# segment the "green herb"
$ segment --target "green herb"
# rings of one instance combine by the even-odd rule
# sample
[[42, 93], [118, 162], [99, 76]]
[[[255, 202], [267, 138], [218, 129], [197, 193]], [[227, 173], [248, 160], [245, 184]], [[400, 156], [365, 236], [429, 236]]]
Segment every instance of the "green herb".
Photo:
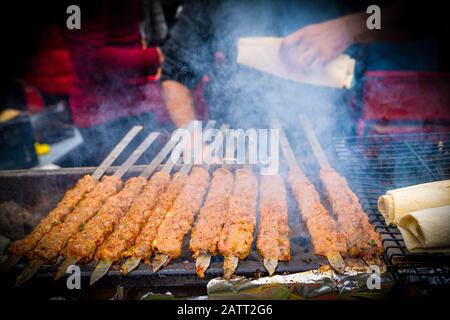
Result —
[[79, 227], [79, 230], [82, 231], [84, 230], [85, 224], [83, 223], [81, 223]]
[[372, 245], [376, 245], [376, 241], [373, 239], [372, 238], [370, 244]]

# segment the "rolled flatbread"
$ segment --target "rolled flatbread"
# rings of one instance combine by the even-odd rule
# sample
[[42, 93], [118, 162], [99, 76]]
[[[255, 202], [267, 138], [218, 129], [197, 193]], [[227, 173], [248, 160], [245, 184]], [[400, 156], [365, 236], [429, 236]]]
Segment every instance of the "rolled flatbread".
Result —
[[314, 72], [302, 73], [297, 71], [293, 71], [284, 63], [279, 54], [280, 48], [283, 38], [271, 37], [247, 37], [238, 39], [238, 50], [237, 63], [243, 65], [289, 80], [316, 85], [339, 88], [350, 88], [354, 74], [355, 64], [355, 60], [349, 56], [344, 54], [331, 61], [322, 68]]
[[445, 180], [436, 182], [426, 183], [388, 191], [385, 195], [381, 196], [378, 200], [378, 209], [385, 219], [387, 224], [398, 224], [399, 221], [405, 214], [424, 209], [433, 208], [443, 206], [450, 205], [450, 180]]
[[398, 224], [399, 229], [404, 239], [405, 245], [410, 252], [450, 252], [450, 206], [444, 206], [440, 207], [422, 210], [409, 213], [403, 216], [400, 220]]

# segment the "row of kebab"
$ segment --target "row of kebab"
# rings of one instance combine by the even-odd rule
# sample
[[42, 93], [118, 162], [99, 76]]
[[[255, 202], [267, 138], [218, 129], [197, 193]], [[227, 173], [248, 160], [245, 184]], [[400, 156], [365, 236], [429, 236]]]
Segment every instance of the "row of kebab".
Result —
[[[269, 175], [257, 177], [250, 166], [243, 166], [233, 170], [225, 165], [216, 169], [210, 175], [209, 168], [184, 164], [178, 172], [170, 174], [175, 162], [168, 160], [159, 172], [155, 170], [173, 146], [173, 141], [165, 146], [140, 176], [123, 181], [121, 177], [156, 137], [150, 135], [125, 163], [113, 174], [99, 177], [98, 171], [92, 175], [84, 175], [63, 197], [57, 205], [35, 228], [28, 236], [11, 244], [8, 250], [8, 259], [2, 265], [2, 270], [6, 270], [24, 258], [29, 262], [16, 281], [17, 285], [29, 279], [44, 265], [60, 263], [55, 279], [62, 277], [70, 265], [85, 264], [95, 261], [97, 265], [91, 276], [91, 285], [105, 275], [113, 264], [120, 264], [120, 272], [126, 275], [142, 263], [151, 264], [155, 272], [181, 256], [184, 238], [190, 233], [189, 248], [196, 263], [196, 271], [199, 277], [204, 277], [212, 257], [219, 254], [224, 257], [224, 278], [228, 279], [234, 274], [239, 262], [249, 256], [256, 237], [256, 247], [269, 274], [275, 273], [279, 261], [290, 261], [290, 231], [288, 220], [287, 188], [290, 187], [297, 203], [300, 215], [309, 233], [314, 254], [327, 257], [330, 264], [336, 271], [343, 272], [345, 268], [344, 255], [367, 260], [376, 259], [382, 252], [381, 240], [345, 179], [329, 166], [322, 167], [320, 177], [334, 216], [323, 206], [319, 193], [295, 161], [285, 135], [281, 130], [281, 143], [289, 168], [287, 182], [281, 175]], [[110, 157], [104, 162], [103, 167], [112, 162]]]

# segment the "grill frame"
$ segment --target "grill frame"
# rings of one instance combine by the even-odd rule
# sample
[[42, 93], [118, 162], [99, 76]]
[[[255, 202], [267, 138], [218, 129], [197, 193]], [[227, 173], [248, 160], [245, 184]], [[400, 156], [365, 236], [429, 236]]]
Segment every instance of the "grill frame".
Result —
[[[28, 170], [16, 170], [0, 172], [0, 201], [9, 200], [11, 196], [20, 205], [30, 210], [37, 209], [33, 212], [43, 217], [55, 206], [66, 190], [84, 175], [92, 173], [96, 168], [87, 167], [85, 168], [68, 168], [53, 170], [32, 171]], [[129, 288], [156, 287], [205, 286], [209, 280], [223, 275], [223, 258], [219, 256], [213, 257], [205, 278], [200, 280], [195, 272], [195, 265], [188, 247], [190, 236], [190, 231], [183, 241], [182, 256], [161, 269], [156, 274], [152, 272], [151, 266], [141, 263], [138, 268], [125, 277], [120, 274], [118, 265], [113, 265], [107, 276], [96, 283], [94, 288], [113, 288], [119, 285]], [[288, 195], [289, 224], [296, 228], [290, 239], [291, 247], [291, 253], [293, 258], [291, 262], [279, 262], [276, 274], [293, 273], [317, 269], [328, 263], [324, 257], [314, 256], [309, 236], [300, 218], [298, 209], [290, 189], [286, 184]], [[235, 274], [250, 277], [254, 277], [267, 275], [261, 258], [256, 251], [256, 239], [259, 221], [257, 221], [251, 255], [247, 259], [240, 262]], [[52, 280], [59, 264], [54, 265], [44, 265], [41, 269], [31, 280], [27, 281], [27, 286], [39, 285]], [[12, 287], [16, 276], [23, 270], [26, 261], [22, 260], [6, 274], [0, 274], [0, 281]], [[90, 275], [96, 265], [92, 262], [80, 267], [82, 283], [89, 283]], [[123, 180], [139, 175], [146, 166], [142, 165], [135, 165], [124, 175]], [[113, 174], [117, 167], [110, 167], [105, 174]], [[181, 167], [177, 164], [172, 173], [178, 172]], [[40, 184], [40, 189], [32, 190], [39, 180]], [[52, 195], [47, 200], [41, 201], [45, 194]], [[211, 174], [218, 166], [213, 165], [209, 169]], [[232, 166], [233, 171], [240, 166]], [[258, 178], [257, 170], [253, 170]], [[163, 167], [159, 166], [156, 172]]]
[[[376, 201], [381, 194], [390, 189], [418, 183], [450, 178], [450, 133], [439, 134], [414, 134], [390, 136], [347, 137], [333, 138], [332, 154], [328, 155], [339, 171], [348, 181], [351, 188], [357, 195], [363, 208], [378, 231], [382, 236], [385, 249], [383, 259], [397, 283], [404, 285], [447, 286], [450, 282], [450, 255], [438, 254], [409, 254], [404, 245], [397, 227], [386, 226], [383, 218], [376, 208]], [[96, 168], [72, 168], [43, 171], [18, 170], [0, 172], [0, 201], [14, 194], [20, 204], [30, 204], [39, 200], [43, 193], [52, 194], [52, 198], [45, 201], [36, 214], [44, 215], [55, 205], [65, 189], [77, 181], [82, 175], [93, 172]], [[209, 280], [222, 274], [222, 259], [214, 258], [204, 280], [196, 276], [192, 260], [189, 265], [183, 262], [184, 257], [160, 270], [157, 274], [153, 274], [148, 265], [142, 265], [128, 276], [122, 276], [114, 266], [107, 276], [97, 283], [95, 288], [109, 288], [121, 285], [129, 288], [140, 287], [155, 287], [204, 286]], [[286, 263], [280, 262], [277, 274], [299, 272], [318, 268], [327, 263], [325, 258], [313, 256], [311, 245], [290, 189], [288, 186], [289, 215], [290, 223], [301, 226], [297, 236], [291, 238], [291, 246], [296, 243], [310, 252], [300, 251], [303, 256], [299, 258], [294, 255], [294, 262]], [[319, 178], [319, 167], [307, 143], [293, 143], [294, 150], [300, 166], [316, 187], [326, 208], [332, 212], [323, 191]], [[240, 262], [236, 274], [252, 277], [266, 274], [261, 258], [256, 254], [255, 241], [250, 259]], [[445, 159], [431, 159], [423, 143], [427, 137], [436, 144], [436, 138], [445, 137], [445, 142], [442, 147], [446, 155]], [[34, 282], [43, 284], [55, 274], [56, 266], [45, 266], [30, 283]], [[401, 163], [394, 185], [390, 176], [385, 173], [392, 161]], [[289, 141], [306, 141], [301, 130], [287, 132]], [[81, 266], [82, 281], [87, 283], [94, 264]], [[138, 175], [145, 166], [133, 166], [123, 179]], [[11, 282], [22, 269], [24, 265], [18, 265], [11, 272], [15, 275], [7, 280]], [[403, 162], [404, 158], [391, 154], [392, 150], [400, 153], [405, 152], [409, 162]], [[40, 180], [44, 181], [35, 195], [31, 186]], [[401, 148], [389, 149], [386, 138], [392, 143], [401, 144]], [[281, 174], [285, 176], [287, 166], [281, 162]], [[381, 145], [384, 147], [381, 164], [379, 158]], [[111, 167], [106, 174], [112, 174], [116, 168]], [[369, 179], [361, 179], [360, 175], [370, 175]], [[59, 189], [61, 194], [54, 194], [52, 190]], [[410, 172], [417, 173], [412, 180]], [[211, 166], [210, 171], [214, 170], [217, 166]], [[178, 171], [180, 166], [176, 166], [174, 171]], [[182, 252], [188, 252], [185, 247]]]
[[377, 209], [377, 198], [388, 190], [421, 183], [450, 179], [450, 132], [437, 132], [433, 133], [399, 134], [386, 136], [382, 135], [374, 135], [362, 137], [337, 137], [333, 139], [334, 155], [337, 159], [338, 169], [347, 179], [351, 188], [357, 195], [363, 208], [382, 237], [382, 242], [385, 249], [383, 256], [385, 262], [397, 283], [406, 286], [423, 286], [442, 287], [450, 285], [450, 254], [436, 253], [411, 253], [406, 249], [400, 232], [396, 226], [390, 226], [386, 225], [383, 217]]

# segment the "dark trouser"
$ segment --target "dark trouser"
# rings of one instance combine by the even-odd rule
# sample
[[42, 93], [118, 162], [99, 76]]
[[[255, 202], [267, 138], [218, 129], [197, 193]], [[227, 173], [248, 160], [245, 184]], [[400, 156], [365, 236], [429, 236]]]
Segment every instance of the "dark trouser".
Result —
[[128, 117], [118, 119], [94, 127], [79, 129], [83, 139], [83, 143], [55, 163], [62, 167], [75, 167], [98, 166], [120, 141], [131, 128], [136, 125], [141, 125], [145, 128], [139, 133], [115, 162], [114, 165], [120, 165], [143, 140], [150, 132], [157, 131], [161, 133], [157, 140], [151, 145], [136, 164], [145, 164], [150, 162], [170, 136], [170, 133], [173, 129], [172, 124], [168, 123], [163, 124], [156, 121], [151, 113], [145, 113], [138, 116]]

